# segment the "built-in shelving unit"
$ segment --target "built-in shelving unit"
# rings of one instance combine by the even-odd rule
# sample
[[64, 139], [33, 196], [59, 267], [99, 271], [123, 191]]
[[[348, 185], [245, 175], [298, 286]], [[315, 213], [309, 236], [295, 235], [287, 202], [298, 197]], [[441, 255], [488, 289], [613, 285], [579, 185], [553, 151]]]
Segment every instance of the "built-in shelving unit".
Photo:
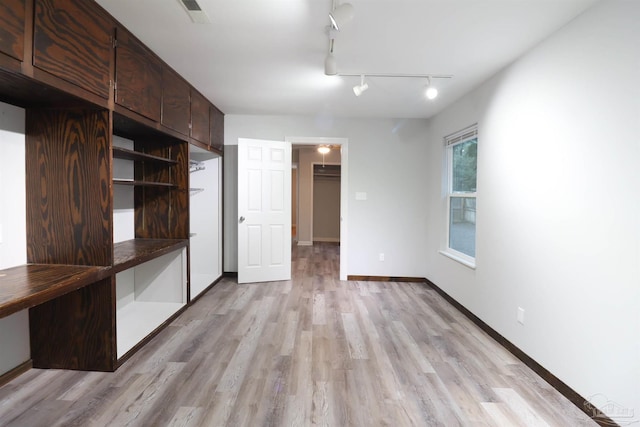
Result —
[[[28, 325], [31, 355], [34, 367], [113, 371], [189, 303], [190, 267], [201, 284], [191, 290], [195, 296], [221, 277], [218, 246], [221, 240], [220, 194], [210, 188], [219, 184], [219, 173], [190, 190], [189, 168], [191, 148], [221, 171], [224, 115], [201, 94], [92, 0], [10, 0], [0, 3], [0, 100], [25, 109], [26, 264], [0, 270], [0, 318], [29, 308]], [[200, 226], [199, 215], [220, 229], [214, 233]], [[192, 224], [191, 200], [197, 200], [196, 224]], [[199, 204], [202, 198], [214, 194], [217, 203]], [[191, 263], [192, 242], [198, 258]], [[213, 261], [214, 271], [201, 270]], [[217, 212], [201, 212], [212, 207]]]

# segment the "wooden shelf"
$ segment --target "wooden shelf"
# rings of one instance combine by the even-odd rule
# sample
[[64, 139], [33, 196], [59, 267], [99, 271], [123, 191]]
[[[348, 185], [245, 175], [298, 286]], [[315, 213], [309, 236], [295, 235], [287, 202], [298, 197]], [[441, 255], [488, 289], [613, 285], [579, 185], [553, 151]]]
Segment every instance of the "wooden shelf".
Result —
[[188, 243], [188, 239], [133, 239], [114, 244], [114, 272], [116, 273], [130, 268], [163, 255], [181, 248], [186, 247]]
[[177, 188], [177, 186], [171, 183], [159, 182], [142, 181], [134, 180], [130, 180], [114, 179], [113, 182], [116, 185], [138, 186], [145, 187], [158, 187], [173, 188]]
[[162, 163], [170, 165], [177, 164], [177, 161], [175, 160], [153, 155], [148, 154], [124, 148], [114, 146], [112, 149], [114, 158], [136, 161]]
[[97, 267], [48, 264], [28, 264], [3, 270], [0, 270], [0, 318], [5, 317], [18, 311], [38, 305], [105, 278], [109, 273], [110, 267]]

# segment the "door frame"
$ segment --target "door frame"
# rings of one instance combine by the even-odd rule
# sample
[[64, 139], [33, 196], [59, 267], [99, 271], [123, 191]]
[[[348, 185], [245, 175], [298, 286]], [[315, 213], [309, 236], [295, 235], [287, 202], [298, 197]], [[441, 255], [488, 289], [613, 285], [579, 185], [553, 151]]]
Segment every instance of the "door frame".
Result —
[[348, 265], [348, 174], [348, 138], [316, 137], [285, 137], [285, 142], [289, 142], [293, 145], [307, 145], [311, 146], [322, 145], [338, 145], [341, 149], [341, 181], [340, 214], [341, 218], [340, 231], [340, 280], [347, 280], [348, 273], [347, 269]]

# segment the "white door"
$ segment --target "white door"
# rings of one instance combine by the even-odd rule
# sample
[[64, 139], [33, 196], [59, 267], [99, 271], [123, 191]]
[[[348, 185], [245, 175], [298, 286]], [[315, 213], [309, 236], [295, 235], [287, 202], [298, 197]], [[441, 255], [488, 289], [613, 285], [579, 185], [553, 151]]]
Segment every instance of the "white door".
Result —
[[287, 142], [246, 139], [238, 139], [238, 283], [291, 280], [291, 144]]

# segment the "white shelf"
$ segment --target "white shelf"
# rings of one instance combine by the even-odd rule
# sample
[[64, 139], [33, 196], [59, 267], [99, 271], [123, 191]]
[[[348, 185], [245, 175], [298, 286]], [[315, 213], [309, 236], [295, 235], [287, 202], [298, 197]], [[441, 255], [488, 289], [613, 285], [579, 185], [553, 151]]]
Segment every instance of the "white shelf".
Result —
[[186, 248], [181, 248], [122, 271], [116, 274], [117, 309], [116, 314], [117, 358], [120, 358], [183, 307], [187, 304], [187, 281]]
[[145, 302], [135, 301], [118, 310], [117, 315], [117, 358], [121, 358], [124, 354], [132, 348], [184, 306], [187, 304], [183, 303], [159, 302]]

